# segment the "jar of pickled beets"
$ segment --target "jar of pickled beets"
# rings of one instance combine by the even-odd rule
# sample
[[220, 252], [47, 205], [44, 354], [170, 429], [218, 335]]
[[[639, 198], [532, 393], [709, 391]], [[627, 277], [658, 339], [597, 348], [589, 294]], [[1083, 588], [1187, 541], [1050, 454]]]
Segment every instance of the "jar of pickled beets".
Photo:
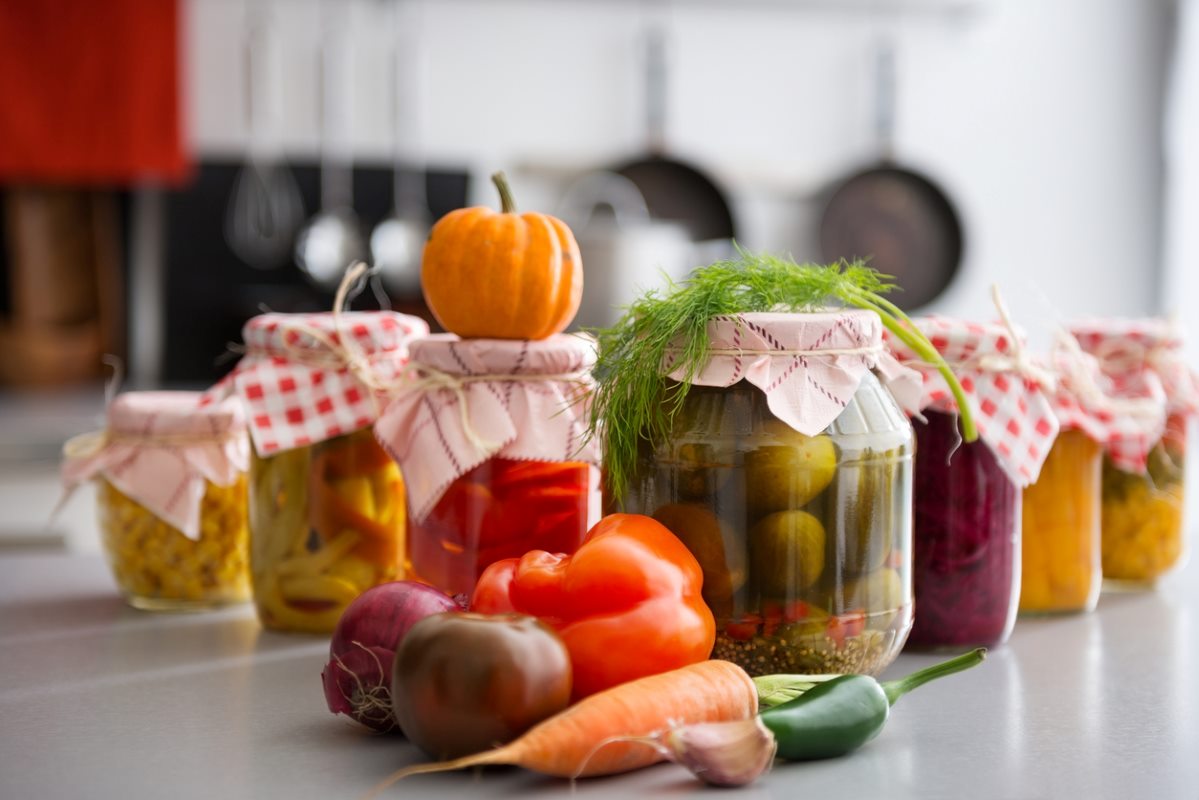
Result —
[[1058, 432], [1059, 424], [1043, 388], [1053, 384], [1052, 374], [1032, 363], [1023, 353], [1023, 340], [1008, 325], [984, 324], [928, 316], [913, 321], [942, 354], [958, 377], [979, 432], [979, 439], [968, 444], [961, 440], [957, 403], [939, 373], [889, 334], [888, 341], [901, 362], [921, 372], [924, 382], [920, 419], [914, 420], [917, 454], [915, 463], [914, 583], [916, 619], [907, 645], [913, 648], [957, 650], [1004, 643], [1016, 621], [1020, 589], [1022, 489], [1035, 480]]
[[483, 570], [493, 562], [536, 550], [572, 554], [599, 515], [597, 452], [586, 436], [594, 348], [590, 340], [562, 334], [538, 341], [463, 339], [446, 333], [412, 343], [409, 385], [391, 402], [375, 427], [380, 441], [400, 465], [407, 482], [409, 505], [407, 574], [452, 594], [470, 594]]

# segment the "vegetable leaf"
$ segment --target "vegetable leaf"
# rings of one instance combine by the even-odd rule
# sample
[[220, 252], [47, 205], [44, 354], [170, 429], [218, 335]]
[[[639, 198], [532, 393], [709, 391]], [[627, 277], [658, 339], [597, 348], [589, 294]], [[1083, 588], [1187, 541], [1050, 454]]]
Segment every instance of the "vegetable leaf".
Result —
[[[736, 256], [695, 270], [685, 281], [648, 293], [631, 304], [615, 326], [596, 331], [599, 353], [594, 372], [597, 383], [590, 420], [590, 435], [600, 437], [604, 449], [606, 489], [618, 503], [633, 475], [641, 446], [654, 445], [668, 438], [673, 415], [679, 410], [695, 377], [707, 364], [709, 344], [708, 322], [716, 316], [757, 312], [808, 312], [835, 306], [852, 306], [876, 312], [886, 328], [945, 376], [961, 410], [963, 438], [972, 442], [977, 435], [959, 384], [935, 348], [899, 308], [881, 296], [897, 287], [861, 261], [819, 265], [738, 249]], [[681, 369], [683, 380], [674, 382], [662, 374], [668, 365]]]

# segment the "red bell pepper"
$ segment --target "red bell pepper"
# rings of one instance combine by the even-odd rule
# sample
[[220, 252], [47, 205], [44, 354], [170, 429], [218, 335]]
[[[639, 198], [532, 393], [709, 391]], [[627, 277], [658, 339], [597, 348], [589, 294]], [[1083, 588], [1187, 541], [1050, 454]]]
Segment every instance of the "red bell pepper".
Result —
[[489, 614], [514, 612], [535, 615], [558, 631], [571, 655], [575, 700], [622, 683], [708, 659], [715, 641], [715, 621], [701, 596], [702, 570], [693, 555], [668, 529], [648, 516], [614, 513], [594, 525], [573, 557], [537, 550], [492, 564], [483, 572], [473, 594], [471, 610]]

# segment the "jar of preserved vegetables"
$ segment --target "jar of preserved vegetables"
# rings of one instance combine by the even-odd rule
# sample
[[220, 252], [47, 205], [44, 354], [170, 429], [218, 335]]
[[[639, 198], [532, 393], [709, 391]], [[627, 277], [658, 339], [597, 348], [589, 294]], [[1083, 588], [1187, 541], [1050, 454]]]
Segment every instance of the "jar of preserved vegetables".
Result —
[[912, 431], [905, 414], [871, 371], [883, 367], [892, 378], [916, 377], [899, 369], [882, 348], [880, 317], [868, 311], [840, 310], [815, 313], [747, 313], [718, 317], [709, 323], [707, 359], [697, 374], [672, 369], [667, 394], [688, 387], [663, 436], [645, 444], [618, 501], [623, 510], [651, 515], [674, 532], [696, 556], [704, 573], [703, 595], [716, 620], [717, 636], [713, 657], [734, 661], [752, 673], [880, 673], [901, 650], [912, 621], [911, 564]]
[[264, 626], [283, 631], [332, 632], [344, 608], [366, 588], [402, 577], [405, 522], [404, 486], [398, 467], [376, 441], [371, 429], [385, 401], [385, 393], [399, 383], [411, 338], [428, 333], [426, 324], [417, 318], [390, 312], [342, 312], [322, 314], [265, 314], [251, 319], [244, 328], [245, 354], [231, 375], [209, 393], [210, 398], [233, 392], [244, 402], [254, 447], [249, 478], [250, 558], [255, 604]]
[[1102, 465], [1105, 448], [1110, 448], [1117, 458], [1143, 464], [1146, 456], [1145, 444], [1160, 438], [1165, 406], [1161, 398], [1115, 398], [1108, 395], [1096, 358], [1083, 352], [1074, 337], [1062, 332], [1052, 354], [1058, 382], [1050, 396], [1061, 430], [1043, 465], [1037, 481], [1025, 489], [1023, 507], [1022, 570], [1020, 612], [1026, 614], [1085, 612], [1095, 608], [1102, 582], [1100, 550], [1101, 530]]
[[379, 438], [407, 475], [410, 518], [407, 554], [409, 575], [453, 594], [470, 594], [483, 570], [497, 560], [525, 555], [530, 549], [572, 554], [599, 514], [597, 448], [585, 438], [595, 345], [588, 339], [562, 334], [538, 341], [463, 339], [447, 334], [430, 336], [411, 345], [411, 382], [393, 399], [376, 426]]
[[916, 648], [951, 649], [999, 645], [1007, 639], [1015, 623], [1020, 590], [1022, 488], [1035, 481], [1058, 430], [1058, 422], [1043, 388], [1053, 385], [1052, 374], [1032, 363], [1025, 353], [1022, 340], [1009, 324], [980, 324], [928, 316], [913, 323], [925, 333], [959, 375], [965, 399], [978, 423], [979, 441], [963, 444], [958, 428], [959, 404], [937, 372], [894, 337], [887, 337], [900, 362], [919, 370], [924, 378], [924, 394], [920, 403], [923, 420], [916, 420], [914, 586], [917, 615], [908, 644]]
[[1102, 568], [1106, 586], [1113, 589], [1151, 588], [1158, 579], [1181, 563], [1186, 552], [1183, 515], [1185, 455], [1189, 421], [1199, 409], [1199, 380], [1184, 362], [1182, 340], [1167, 319], [1120, 320], [1109, 319], [1078, 322], [1070, 327], [1082, 348], [1097, 358], [1115, 396], [1121, 399], [1164, 397], [1164, 424], [1155, 435], [1138, 434], [1121, 437], [1109, 450], [1103, 466], [1102, 511]]
[[69, 492], [85, 480], [96, 479], [101, 542], [120, 591], [132, 606], [148, 610], [195, 610], [248, 600], [246, 479], [250, 451], [240, 405], [229, 402], [201, 407], [199, 392], [129, 392], [115, 396], [107, 411], [107, 428], [101, 432], [74, 438], [65, 446], [64, 485]]

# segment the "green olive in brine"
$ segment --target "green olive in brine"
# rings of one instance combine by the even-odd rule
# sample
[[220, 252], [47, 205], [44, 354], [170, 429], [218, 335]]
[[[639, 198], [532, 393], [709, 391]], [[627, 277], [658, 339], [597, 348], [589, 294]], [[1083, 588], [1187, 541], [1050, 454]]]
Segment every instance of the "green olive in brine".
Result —
[[824, 566], [825, 532], [821, 522], [814, 516], [804, 511], [790, 510], [770, 514], [757, 523], [751, 531], [751, 548], [753, 555], [754, 572], [759, 590], [764, 596], [780, 599], [792, 598], [799, 591], [810, 587], [819, 580]]
[[836, 449], [830, 437], [823, 435], [809, 437], [794, 430], [780, 420], [772, 420], [764, 426], [762, 439], [767, 442], [745, 453], [745, 475], [747, 499], [750, 511], [755, 514], [798, 509], [805, 505], [828, 486], [836, 473], [837, 463]]
[[659, 507], [653, 517], [678, 537], [696, 558], [703, 572], [702, 597], [718, 619], [727, 618], [733, 611], [733, 594], [743, 586], [747, 578], [747, 571], [743, 552], [730, 537], [727, 527], [708, 509], [698, 504], [674, 503]]

